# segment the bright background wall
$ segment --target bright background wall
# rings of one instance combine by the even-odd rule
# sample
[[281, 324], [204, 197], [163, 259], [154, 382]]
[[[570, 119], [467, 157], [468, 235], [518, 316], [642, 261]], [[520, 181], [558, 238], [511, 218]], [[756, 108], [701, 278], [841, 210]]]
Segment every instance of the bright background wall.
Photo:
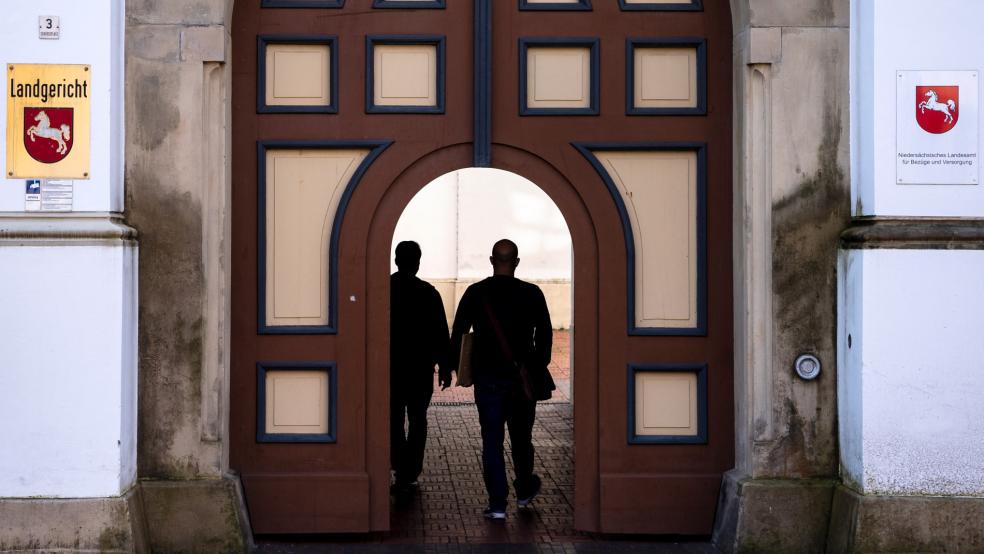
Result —
[[[421, 244], [422, 258], [418, 276], [434, 284], [441, 293], [450, 319], [455, 303], [468, 285], [492, 274], [489, 258], [492, 245], [499, 239], [508, 238], [518, 244], [521, 261], [516, 274], [518, 278], [536, 283], [544, 290], [555, 328], [570, 327], [570, 303], [572, 260], [571, 238], [564, 217], [551, 199], [531, 181], [512, 173], [494, 169], [469, 168], [446, 174], [425, 186], [409, 203], [397, 225], [392, 246], [393, 252], [400, 241], [413, 240]], [[391, 271], [396, 268], [391, 254]]]

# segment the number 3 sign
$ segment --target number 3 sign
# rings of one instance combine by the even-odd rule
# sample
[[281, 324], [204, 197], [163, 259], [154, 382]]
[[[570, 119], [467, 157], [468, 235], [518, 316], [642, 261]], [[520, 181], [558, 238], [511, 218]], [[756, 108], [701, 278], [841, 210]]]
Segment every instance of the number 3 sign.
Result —
[[39, 39], [60, 39], [60, 24], [58, 16], [39, 16]]

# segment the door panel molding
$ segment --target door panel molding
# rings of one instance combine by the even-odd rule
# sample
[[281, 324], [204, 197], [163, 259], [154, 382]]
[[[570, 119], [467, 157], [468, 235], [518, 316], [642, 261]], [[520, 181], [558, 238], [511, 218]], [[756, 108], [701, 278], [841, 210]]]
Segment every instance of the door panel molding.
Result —
[[[340, 231], [351, 196], [366, 171], [376, 159], [392, 142], [387, 140], [318, 141], [260, 140], [257, 144], [257, 206], [257, 253], [257, 311], [258, 334], [337, 334], [338, 244]], [[367, 153], [345, 185], [332, 218], [328, 257], [329, 263], [327, 325], [267, 325], [267, 182], [267, 151], [274, 150], [343, 150], [368, 149]]]
[[[601, 142], [597, 143], [571, 143], [575, 148], [588, 160], [606, 186], [619, 213], [625, 242], [627, 266], [626, 274], [627, 280], [627, 331], [629, 335], [642, 336], [705, 336], [707, 332], [707, 173], [707, 148], [705, 142]], [[696, 323], [689, 327], [650, 327], [640, 326], [637, 311], [638, 279], [636, 263], [637, 251], [635, 236], [639, 233], [634, 228], [619, 185], [596, 152], [695, 152], [697, 157], [696, 196]]]

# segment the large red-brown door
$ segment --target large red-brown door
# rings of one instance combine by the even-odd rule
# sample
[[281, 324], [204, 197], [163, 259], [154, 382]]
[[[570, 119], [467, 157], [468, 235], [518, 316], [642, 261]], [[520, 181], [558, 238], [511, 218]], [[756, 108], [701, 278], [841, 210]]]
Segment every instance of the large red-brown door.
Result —
[[361, 532], [389, 528], [388, 413], [388, 260], [394, 225], [411, 197], [432, 179], [459, 168], [486, 165], [518, 173], [545, 189], [568, 220], [574, 247], [575, 525], [587, 531], [646, 533], [710, 533], [721, 474], [733, 466], [731, 243], [731, 21], [726, 3], [575, 0], [554, 3], [529, 0], [256, 0], [236, 3], [233, 33], [233, 320], [230, 461], [242, 478], [253, 529], [256, 533]]

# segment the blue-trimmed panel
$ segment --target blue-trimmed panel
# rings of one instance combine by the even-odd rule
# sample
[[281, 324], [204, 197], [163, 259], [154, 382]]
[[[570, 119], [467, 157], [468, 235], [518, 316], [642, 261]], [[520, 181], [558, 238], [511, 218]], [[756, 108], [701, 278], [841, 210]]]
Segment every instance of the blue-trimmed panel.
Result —
[[[336, 435], [337, 423], [336, 419], [337, 391], [337, 374], [335, 362], [327, 361], [305, 361], [301, 362], [257, 362], [257, 393], [256, 410], [257, 420], [256, 441], [262, 443], [336, 443]], [[321, 434], [298, 434], [276, 433], [270, 434], [265, 432], [266, 396], [266, 371], [289, 371], [291, 370], [301, 370], [305, 371], [322, 370], [328, 374], [329, 392], [329, 413], [328, 432]]]
[[[706, 40], [701, 38], [680, 37], [655, 39], [643, 38], [630, 38], [626, 40], [626, 115], [707, 115], [707, 65]], [[634, 91], [635, 69], [635, 47], [648, 48], [670, 48], [693, 47], [696, 51], [696, 83], [697, 105], [693, 107], [665, 108], [641, 107], [635, 107]]]
[[343, 8], [345, 0], [261, 0], [261, 8]]
[[[338, 46], [337, 35], [258, 35], [257, 43], [257, 113], [338, 113]], [[329, 75], [329, 88], [330, 102], [327, 106], [282, 105], [272, 106], [266, 104], [266, 47], [270, 44], [320, 44], [327, 45], [329, 49], [330, 70]]]
[[[339, 234], [349, 199], [365, 172], [379, 154], [393, 142], [378, 140], [324, 141], [262, 140], [257, 142], [258, 183], [257, 190], [257, 277], [257, 318], [258, 334], [337, 334], [337, 287]], [[332, 224], [329, 257], [329, 305], [327, 325], [306, 325], [266, 326], [266, 153], [268, 149], [369, 149], [369, 153], [353, 174], [340, 199]]]
[[[365, 99], [366, 113], [406, 113], [439, 114], [445, 113], [445, 78], [446, 74], [445, 57], [445, 37], [441, 35], [367, 35], [366, 40], [366, 76]], [[374, 102], [374, 45], [436, 45], [437, 61], [436, 106], [377, 106]]]
[[492, 25], [491, 0], [475, 0], [474, 9], [474, 117], [473, 162], [474, 167], [491, 167], [492, 92], [491, 88], [492, 72]]
[[519, 10], [524, 11], [592, 11], [591, 0], [579, 0], [575, 3], [568, 2], [564, 3], [559, 2], [555, 3], [533, 3], [528, 0], [519, 0]]
[[[519, 39], [519, 116], [542, 115], [598, 115], [600, 102], [600, 69], [599, 54], [600, 44], [599, 39], [595, 38], [574, 37], [570, 38], [550, 37], [524, 37]], [[584, 108], [527, 108], [528, 81], [527, 76], [527, 52], [530, 47], [590, 47], [590, 82], [589, 89], [590, 97], [589, 106]]]
[[[706, 364], [669, 364], [643, 365], [629, 364], [627, 378], [627, 439], [629, 444], [706, 444], [708, 440], [708, 407], [707, 392], [708, 384]], [[697, 435], [639, 435], [635, 434], [636, 424], [636, 392], [635, 388], [636, 374], [642, 372], [691, 372], [696, 374], [697, 380]]]
[[[592, 165], [607, 187], [619, 213], [621, 219], [626, 250], [627, 268], [627, 331], [629, 335], [703, 336], [707, 334], [707, 231], [706, 142], [641, 142], [583, 143], [573, 142], [572, 144]], [[684, 151], [695, 152], [697, 156], [697, 223], [697, 323], [695, 327], [685, 328], [655, 327], [638, 327], [635, 322], [635, 248], [631, 221], [617, 186], [599, 159], [594, 155], [594, 151], [655, 151], [659, 152], [672, 151]]]
[[691, 0], [690, 2], [641, 4], [632, 4], [628, 3], [624, 0], [619, 0], [620, 8], [624, 11], [703, 11], [703, 0]]
[[372, 8], [391, 8], [414, 9], [444, 9], [446, 6], [446, 0], [424, 0], [418, 1], [396, 0], [373, 0]]

